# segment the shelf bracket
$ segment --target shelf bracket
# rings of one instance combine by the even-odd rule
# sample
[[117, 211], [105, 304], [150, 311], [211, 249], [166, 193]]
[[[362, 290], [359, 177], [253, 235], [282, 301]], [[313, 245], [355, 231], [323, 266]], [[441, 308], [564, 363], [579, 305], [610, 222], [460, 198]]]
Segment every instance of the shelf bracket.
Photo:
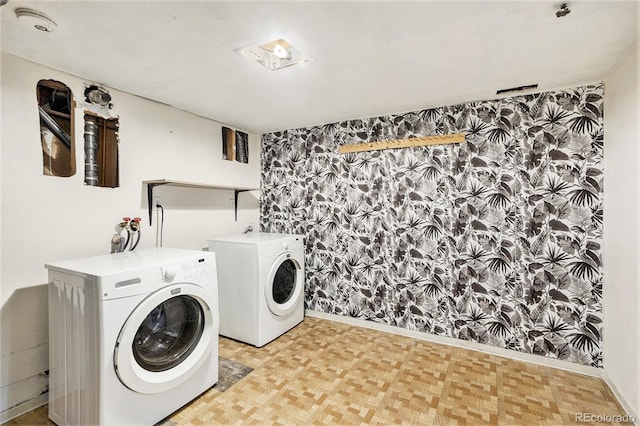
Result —
[[147, 193], [148, 205], [149, 219], [149, 223], [150, 227], [152, 225], [153, 195], [153, 191], [156, 185], [157, 186], [164, 185], [168, 183], [169, 182], [150, 182], [148, 183], [147, 184]]
[[250, 191], [251, 190], [243, 189], [235, 189], [234, 192], [234, 206], [235, 216], [235, 220], [237, 223], [238, 211], [237, 213], [238, 207], [238, 197], [239, 193], [244, 192]]

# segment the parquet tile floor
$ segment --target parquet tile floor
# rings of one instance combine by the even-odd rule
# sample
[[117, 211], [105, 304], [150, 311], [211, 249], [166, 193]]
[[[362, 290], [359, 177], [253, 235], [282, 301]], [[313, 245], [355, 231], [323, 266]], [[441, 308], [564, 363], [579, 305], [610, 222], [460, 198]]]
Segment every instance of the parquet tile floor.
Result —
[[[249, 374], [223, 392], [211, 389], [164, 421], [161, 425], [278, 424], [359, 424], [479, 425], [576, 425], [576, 413], [590, 413], [598, 415], [624, 416], [624, 412], [605, 383], [600, 379], [487, 354], [433, 343], [327, 320], [307, 317], [301, 325], [261, 349], [220, 337], [219, 355], [254, 369]], [[49, 425], [45, 406], [12, 420], [8, 425]]]

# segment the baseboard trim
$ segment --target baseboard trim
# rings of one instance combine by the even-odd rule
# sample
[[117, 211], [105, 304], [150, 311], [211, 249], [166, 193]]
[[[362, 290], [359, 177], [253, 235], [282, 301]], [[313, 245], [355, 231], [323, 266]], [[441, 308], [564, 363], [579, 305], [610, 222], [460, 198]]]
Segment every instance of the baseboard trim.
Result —
[[48, 403], [48, 392], [37, 396], [34, 398], [11, 408], [5, 411], [0, 413], [0, 424], [4, 424], [6, 422], [44, 405]]
[[488, 345], [435, 335], [414, 330], [410, 330], [351, 317], [309, 310], [305, 310], [306, 316], [329, 320], [395, 334], [440, 344], [468, 349], [484, 353], [559, 369], [599, 378], [603, 378], [603, 370], [597, 368], [532, 354], [528, 354]]
[[619, 390], [611, 378], [604, 371], [602, 374], [602, 378], [608, 386], [620, 404], [627, 414], [636, 420], [632, 423], [637, 426], [640, 425], [640, 420], [639, 413], [637, 413], [633, 407], [626, 399]]

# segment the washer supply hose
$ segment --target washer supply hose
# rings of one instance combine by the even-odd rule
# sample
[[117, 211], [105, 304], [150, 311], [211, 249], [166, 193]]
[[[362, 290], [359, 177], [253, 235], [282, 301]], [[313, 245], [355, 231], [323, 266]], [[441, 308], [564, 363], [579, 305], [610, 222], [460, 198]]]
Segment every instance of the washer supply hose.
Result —
[[136, 238], [134, 244], [133, 239], [132, 237], [131, 242], [131, 246], [130, 251], [133, 251], [137, 246], [140, 241], [141, 237], [141, 228], [140, 226], [141, 218], [137, 217], [133, 219], [132, 219], [129, 225]]
[[[133, 221], [137, 221], [135, 227], [139, 229], [139, 224], [140, 218], [136, 218], [132, 221], [129, 217], [123, 217], [122, 221], [115, 226], [115, 232], [111, 239], [111, 253], [117, 253], [125, 251], [130, 241], [133, 243], [131, 232], [132, 227], [131, 224]], [[136, 244], [130, 249], [133, 250], [139, 241], [139, 235], [138, 233]], [[126, 231], [126, 238], [122, 236], [122, 231]]]

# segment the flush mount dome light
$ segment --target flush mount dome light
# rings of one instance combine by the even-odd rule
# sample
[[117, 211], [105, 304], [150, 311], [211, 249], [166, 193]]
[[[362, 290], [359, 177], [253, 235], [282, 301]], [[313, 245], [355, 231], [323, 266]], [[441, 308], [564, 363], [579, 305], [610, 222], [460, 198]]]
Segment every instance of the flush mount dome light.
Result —
[[40, 31], [47, 32], [53, 32], [57, 26], [57, 25], [53, 20], [42, 13], [38, 11], [32, 9], [24, 8], [18, 8], [14, 11], [19, 21], [24, 23], [29, 26], [31, 26]]
[[279, 69], [287, 67], [308, 61], [308, 58], [303, 57], [302, 53], [289, 44], [286, 40], [280, 38], [269, 42], [258, 45], [250, 46], [239, 50], [242, 55], [250, 59], [255, 60], [262, 65], [273, 71]]

